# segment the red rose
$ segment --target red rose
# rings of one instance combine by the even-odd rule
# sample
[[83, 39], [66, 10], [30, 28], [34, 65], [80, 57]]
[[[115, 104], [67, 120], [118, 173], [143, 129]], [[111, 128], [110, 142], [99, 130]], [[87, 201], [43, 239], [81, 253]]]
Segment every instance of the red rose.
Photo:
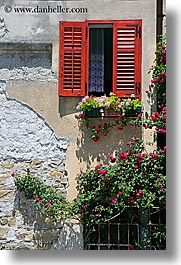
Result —
[[121, 152], [123, 153], [120, 153], [119, 157], [122, 159], [128, 159], [128, 156], [126, 152]]
[[100, 137], [96, 136], [91, 139], [95, 142], [96, 142], [100, 139], [98, 138]]
[[155, 122], [157, 121], [157, 117], [155, 116], [151, 116], [152, 121]]
[[158, 112], [154, 112], [154, 115], [157, 119], [159, 117], [159, 113]]
[[123, 126], [121, 124], [118, 128], [118, 130], [123, 130]]
[[135, 247], [132, 245], [130, 245], [130, 250], [135, 250]]

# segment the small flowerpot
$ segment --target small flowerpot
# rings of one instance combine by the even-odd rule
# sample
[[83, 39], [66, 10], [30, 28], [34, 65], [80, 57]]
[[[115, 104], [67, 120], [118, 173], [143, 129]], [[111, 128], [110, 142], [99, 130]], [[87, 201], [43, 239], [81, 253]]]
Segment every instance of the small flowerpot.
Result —
[[85, 110], [84, 113], [85, 116], [90, 118], [91, 117], [101, 117], [101, 112], [99, 108], [95, 108], [89, 111], [87, 110]]
[[112, 109], [105, 109], [104, 112], [104, 117], [116, 117], [120, 115], [121, 113], [121, 111], [116, 111]]
[[139, 114], [142, 113], [142, 107], [139, 107], [135, 110], [126, 110], [125, 112], [125, 116], [128, 117], [135, 117]]

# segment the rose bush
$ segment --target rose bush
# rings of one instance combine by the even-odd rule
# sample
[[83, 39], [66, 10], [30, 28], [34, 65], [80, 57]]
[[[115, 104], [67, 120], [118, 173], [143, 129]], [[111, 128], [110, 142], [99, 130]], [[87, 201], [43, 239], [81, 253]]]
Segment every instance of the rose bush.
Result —
[[138, 208], [141, 210], [156, 206], [161, 207], [165, 207], [166, 197], [166, 175], [165, 168], [166, 150], [156, 150], [150, 153], [147, 153], [144, 141], [140, 139], [135, 135], [134, 135], [130, 142], [126, 142], [128, 147], [126, 151], [122, 151], [114, 155], [110, 153], [110, 163], [107, 165], [99, 164], [94, 168], [80, 174], [77, 179], [78, 196], [74, 200], [73, 210], [75, 214], [79, 215], [80, 220], [84, 223], [87, 224], [91, 233], [95, 231], [96, 224], [105, 222], [112, 219], [124, 210], [134, 207]]

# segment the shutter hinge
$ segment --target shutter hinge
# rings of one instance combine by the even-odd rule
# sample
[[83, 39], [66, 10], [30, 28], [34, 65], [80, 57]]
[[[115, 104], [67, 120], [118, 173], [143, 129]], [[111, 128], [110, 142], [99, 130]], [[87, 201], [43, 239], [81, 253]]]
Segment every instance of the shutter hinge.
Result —
[[140, 37], [141, 30], [138, 24], [128, 24], [126, 25], [131, 27], [132, 26], [136, 27], [136, 37]]
[[140, 82], [137, 82], [136, 85], [136, 93], [139, 94], [140, 94], [141, 87]]

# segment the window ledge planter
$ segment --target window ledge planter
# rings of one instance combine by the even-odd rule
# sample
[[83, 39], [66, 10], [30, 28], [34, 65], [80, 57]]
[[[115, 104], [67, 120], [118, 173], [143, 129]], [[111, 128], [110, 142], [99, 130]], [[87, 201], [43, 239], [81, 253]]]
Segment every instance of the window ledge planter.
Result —
[[95, 117], [101, 117], [102, 115], [102, 111], [104, 111], [99, 108], [94, 108], [90, 110], [84, 110], [83, 112], [84, 116], [88, 118]]
[[104, 109], [103, 116], [106, 117], [117, 117], [122, 114], [122, 113], [121, 109], [120, 111], [116, 111], [112, 109]]
[[132, 109], [126, 110], [123, 111], [123, 115], [125, 115], [125, 117], [137, 117], [137, 115], [142, 113], [142, 107], [137, 107], [137, 109], [136, 110]]

